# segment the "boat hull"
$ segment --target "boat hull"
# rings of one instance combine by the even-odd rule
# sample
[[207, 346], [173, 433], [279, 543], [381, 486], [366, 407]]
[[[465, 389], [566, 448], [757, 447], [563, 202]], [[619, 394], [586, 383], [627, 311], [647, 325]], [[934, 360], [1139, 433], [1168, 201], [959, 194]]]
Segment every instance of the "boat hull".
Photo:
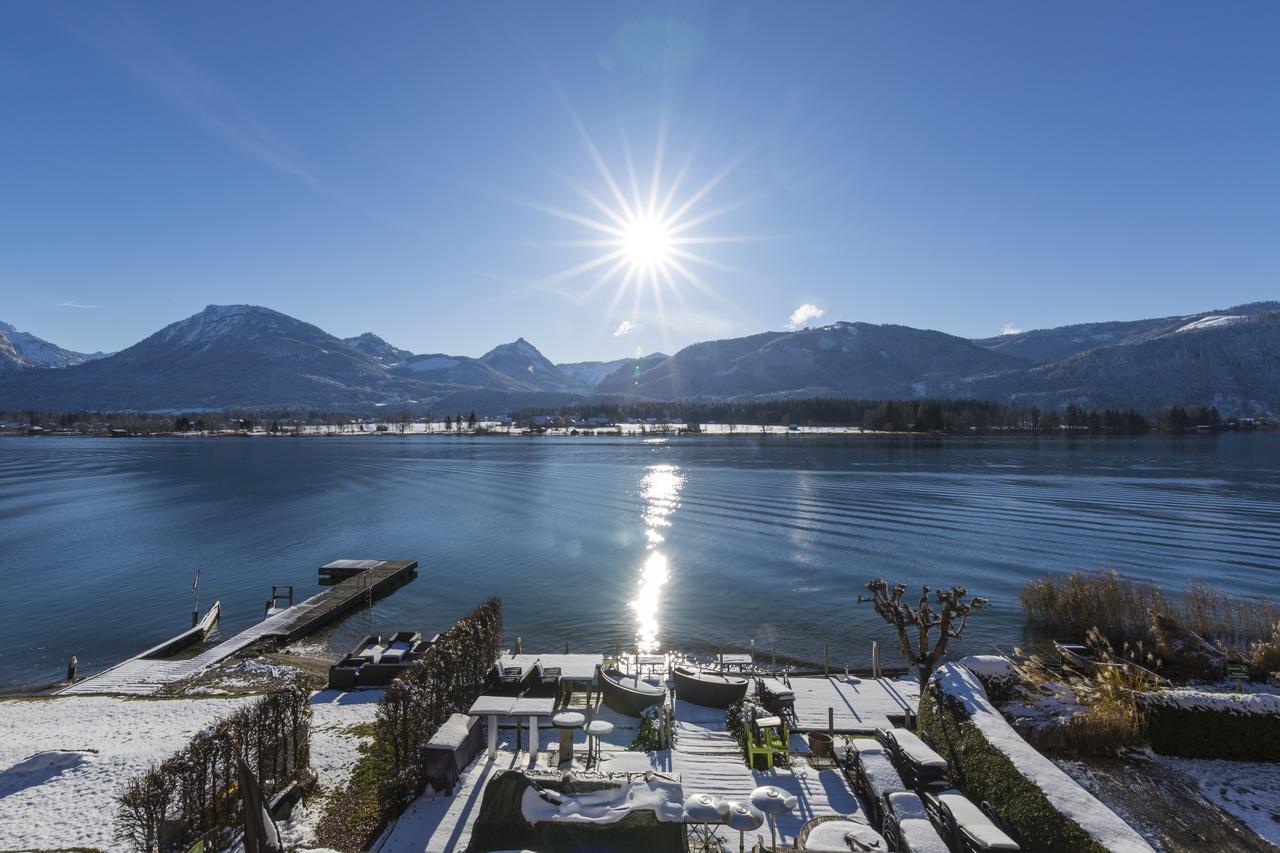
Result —
[[677, 665], [673, 671], [676, 693], [681, 700], [706, 707], [719, 708], [726, 708], [745, 697], [748, 685], [746, 678], [715, 673], [706, 673]]

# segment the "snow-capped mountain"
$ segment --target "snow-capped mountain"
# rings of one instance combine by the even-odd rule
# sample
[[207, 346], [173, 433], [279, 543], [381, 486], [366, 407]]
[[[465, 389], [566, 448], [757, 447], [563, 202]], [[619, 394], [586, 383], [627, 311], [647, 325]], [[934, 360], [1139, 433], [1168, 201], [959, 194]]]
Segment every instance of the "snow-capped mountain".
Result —
[[7, 395], [39, 400], [55, 408], [191, 408], [241, 406], [313, 405], [388, 402], [420, 390], [426, 397], [428, 389], [404, 388], [377, 361], [316, 327], [270, 309], [244, 305], [210, 306], [195, 315], [170, 325], [133, 346], [105, 358], [56, 371], [27, 371], [9, 378], [16, 387], [4, 389]]
[[1045, 329], [1040, 329], [974, 340], [976, 344], [990, 350], [1022, 358], [1037, 364], [1047, 364], [1064, 360], [1083, 352], [1101, 347], [1137, 343], [1179, 330], [1228, 323], [1234, 319], [1280, 309], [1280, 302], [1259, 302], [1239, 306], [1223, 311], [1132, 321], [1117, 321], [1081, 324]]
[[1280, 411], [1280, 310], [1246, 311], [1237, 309], [1183, 318], [1171, 328], [1111, 346], [1095, 347], [1063, 360], [1018, 371], [977, 379], [967, 384], [966, 395], [1037, 405], [1046, 409], [1073, 403], [1092, 408], [1134, 407], [1143, 410], [1182, 402], [1216, 406], [1225, 413], [1272, 413]]
[[346, 344], [359, 351], [369, 356], [385, 367], [392, 368], [403, 364], [415, 355], [410, 351], [394, 347], [382, 338], [370, 332], [366, 332], [358, 336], [343, 339]]
[[936, 395], [946, 383], [969, 376], [983, 375], [1026, 365], [1023, 360], [984, 349], [963, 338], [901, 326], [841, 322], [826, 326], [789, 332], [769, 332], [742, 338], [694, 344], [667, 358], [643, 365], [639, 370], [624, 367], [607, 376], [595, 389], [600, 393], [631, 394], [662, 399], [693, 397], [915, 397]]
[[65, 349], [29, 333], [20, 331], [10, 323], [0, 322], [0, 369], [17, 369], [25, 367], [40, 368], [61, 368], [81, 364], [94, 359], [102, 357], [102, 353], [85, 354]]
[[645, 364], [667, 358], [664, 353], [654, 353], [636, 358], [626, 358], [609, 361], [590, 361], [571, 363], [560, 363], [555, 366], [569, 376], [586, 386], [594, 389], [608, 376], [624, 366], [633, 368], [638, 364]]
[[365, 410], [390, 406], [437, 413], [475, 410], [495, 414], [530, 406], [555, 406], [588, 396], [661, 400], [836, 396], [866, 398], [981, 398], [1054, 408], [1073, 403], [1095, 407], [1155, 408], [1175, 404], [1216, 404], [1224, 414], [1280, 411], [1280, 303], [1258, 303], [1198, 314], [1141, 321], [1079, 325], [972, 341], [939, 332], [901, 326], [840, 322], [821, 327], [697, 343], [670, 355], [555, 365], [524, 338], [496, 347], [478, 358], [439, 353], [418, 355], [391, 346], [371, 332], [345, 341], [307, 323], [269, 309], [242, 305], [209, 307], [114, 355], [53, 370], [35, 368], [31, 364], [56, 362], [58, 347], [0, 328], [0, 407], [76, 410], [323, 407]]
[[585, 393], [590, 387], [567, 374], [549, 360], [535, 347], [521, 336], [516, 341], [498, 346], [481, 356], [479, 361], [508, 376], [531, 383], [537, 390], [564, 393]]

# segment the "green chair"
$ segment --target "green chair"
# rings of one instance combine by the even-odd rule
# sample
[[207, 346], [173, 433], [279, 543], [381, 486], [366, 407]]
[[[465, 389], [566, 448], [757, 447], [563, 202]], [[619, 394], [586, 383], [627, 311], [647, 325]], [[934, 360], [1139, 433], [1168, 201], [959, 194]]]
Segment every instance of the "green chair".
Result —
[[756, 756], [764, 757], [766, 769], [772, 769], [775, 755], [781, 756], [785, 759], [789, 758], [789, 731], [786, 722], [779, 716], [758, 717], [750, 721], [746, 731], [748, 762], [754, 768]]

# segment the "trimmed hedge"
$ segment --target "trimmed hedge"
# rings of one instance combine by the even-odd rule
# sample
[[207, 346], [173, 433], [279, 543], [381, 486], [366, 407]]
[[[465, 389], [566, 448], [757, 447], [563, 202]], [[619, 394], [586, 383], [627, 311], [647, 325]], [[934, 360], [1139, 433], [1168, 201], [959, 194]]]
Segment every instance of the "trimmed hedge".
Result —
[[361, 757], [345, 790], [330, 799], [320, 826], [320, 842], [345, 850], [368, 849], [387, 822], [400, 814], [425, 788], [425, 747], [444, 722], [455, 712], [465, 713], [484, 688], [487, 677], [498, 656], [501, 644], [501, 602], [492, 597], [443, 632], [418, 660], [384, 690], [372, 728], [373, 739]]
[[969, 721], [961, 703], [952, 697], [943, 696], [936, 682], [931, 681], [922, 695], [919, 706], [918, 728], [930, 738], [933, 746], [948, 762], [951, 777], [971, 800], [990, 803], [1008, 832], [1027, 853], [1106, 853], [1106, 848], [1093, 839], [1077, 824], [1055, 809], [1038, 786], [1017, 770], [1012, 761], [986, 739], [976, 725]]
[[1152, 749], [1159, 754], [1196, 758], [1280, 762], [1280, 715], [1241, 713], [1225, 709], [1193, 708], [1176, 706], [1160, 702], [1158, 696], [1143, 700], [1146, 723], [1145, 736]]
[[303, 775], [309, 763], [311, 707], [309, 689], [296, 682], [242, 708], [200, 733], [184, 748], [159, 765], [123, 783], [116, 797], [116, 840], [139, 850], [183, 850], [203, 836], [211, 847], [229, 841], [240, 829], [243, 809], [238, 787], [237, 759], [242, 757], [261, 785], [265, 797], [269, 797]]
[[424, 747], [453, 713], [465, 713], [484, 689], [488, 675], [499, 655], [502, 635], [501, 604], [497, 598], [489, 598], [473, 611], [444, 631], [417, 661], [387, 687], [380, 702], [374, 728], [373, 748], [380, 752], [390, 774], [383, 782], [378, 798], [389, 816], [399, 814], [425, 788]]

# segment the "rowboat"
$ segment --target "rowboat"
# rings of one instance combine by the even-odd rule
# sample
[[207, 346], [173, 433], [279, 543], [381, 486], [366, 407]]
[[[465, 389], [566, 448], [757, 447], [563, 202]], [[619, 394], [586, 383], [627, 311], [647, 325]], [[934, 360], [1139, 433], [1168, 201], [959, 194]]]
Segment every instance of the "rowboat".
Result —
[[682, 700], [706, 707], [725, 708], [744, 698], [748, 685], [747, 678], [702, 670], [685, 666], [675, 666], [673, 674], [677, 696]]
[[165, 659], [189, 648], [204, 642], [217, 626], [220, 618], [220, 602], [215, 601], [203, 618], [199, 619], [191, 628], [163, 643], [143, 653], [138, 657], [149, 660]]
[[1053, 645], [1059, 657], [1064, 664], [1072, 666], [1084, 671], [1090, 671], [1100, 663], [1094, 650], [1082, 644], [1070, 643], [1064, 643], [1054, 640]]
[[646, 708], [661, 704], [665, 697], [665, 687], [644, 682], [637, 677], [624, 674], [615, 669], [605, 669], [601, 667], [597, 669], [602, 699], [609, 707], [618, 712], [630, 716], [640, 716]]

